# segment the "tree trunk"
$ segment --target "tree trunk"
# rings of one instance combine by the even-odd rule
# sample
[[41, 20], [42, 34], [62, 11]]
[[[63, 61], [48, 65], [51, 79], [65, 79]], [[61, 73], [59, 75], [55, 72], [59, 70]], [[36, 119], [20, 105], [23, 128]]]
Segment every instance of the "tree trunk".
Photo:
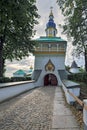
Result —
[[4, 38], [0, 37], [0, 77], [3, 77], [3, 39]]
[[87, 73], [87, 51], [85, 51], [85, 69]]

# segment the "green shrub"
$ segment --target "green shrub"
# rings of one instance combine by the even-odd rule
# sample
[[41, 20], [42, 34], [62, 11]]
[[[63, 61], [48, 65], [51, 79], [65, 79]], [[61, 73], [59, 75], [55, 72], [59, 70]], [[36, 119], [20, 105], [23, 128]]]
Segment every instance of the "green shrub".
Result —
[[0, 77], [0, 83], [5, 83], [10, 82], [10, 78], [8, 77]]
[[26, 81], [31, 80], [31, 77], [11, 77], [11, 82], [15, 82], [22, 81]]
[[6, 77], [0, 77], [0, 83], [4, 83], [13, 82], [26, 81], [32, 80], [31, 79], [31, 77], [10, 77], [12, 78]]
[[83, 72], [85, 73], [72, 74], [68, 75], [68, 79], [71, 80], [82, 82], [87, 83], [87, 72]]

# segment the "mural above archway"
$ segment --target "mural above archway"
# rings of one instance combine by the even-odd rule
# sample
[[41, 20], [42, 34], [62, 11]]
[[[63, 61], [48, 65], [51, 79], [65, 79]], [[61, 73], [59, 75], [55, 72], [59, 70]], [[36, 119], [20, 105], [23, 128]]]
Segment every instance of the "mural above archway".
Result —
[[45, 66], [45, 70], [48, 71], [54, 71], [55, 69], [55, 67], [51, 60], [49, 60], [47, 64]]
[[58, 85], [57, 77], [53, 74], [47, 74], [46, 76], [45, 74], [44, 81], [44, 86], [49, 86], [47, 85], [56, 86]]

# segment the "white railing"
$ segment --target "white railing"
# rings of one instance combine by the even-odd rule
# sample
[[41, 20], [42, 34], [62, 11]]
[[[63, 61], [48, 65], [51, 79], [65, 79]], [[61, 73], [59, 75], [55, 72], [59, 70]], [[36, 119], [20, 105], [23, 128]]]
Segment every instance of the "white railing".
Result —
[[59, 51], [65, 51], [65, 49], [63, 48], [48, 48], [44, 47], [42, 48], [36, 48], [35, 51], [41, 51], [39, 52], [48, 51], [50, 52], [51, 51], [61, 52]]

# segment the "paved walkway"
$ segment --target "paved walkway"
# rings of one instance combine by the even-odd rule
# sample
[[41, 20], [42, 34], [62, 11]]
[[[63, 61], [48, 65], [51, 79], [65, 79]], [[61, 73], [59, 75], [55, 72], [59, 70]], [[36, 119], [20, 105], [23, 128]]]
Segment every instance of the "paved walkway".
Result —
[[0, 130], [50, 130], [52, 122], [53, 108], [53, 104], [55, 92], [55, 87], [41, 87], [28, 92], [17, 97], [2, 104], [0, 104]]
[[69, 109], [65, 104], [64, 97], [63, 97], [61, 89], [58, 87], [41, 87], [28, 92], [17, 97], [7, 102], [0, 104], [0, 130], [80, 130], [79, 126], [78, 126], [74, 117]]
[[80, 128], [77, 123], [75, 117], [65, 103], [64, 97], [60, 87], [56, 87], [55, 93], [54, 104], [53, 114], [52, 129], [50, 130], [80, 130]]

